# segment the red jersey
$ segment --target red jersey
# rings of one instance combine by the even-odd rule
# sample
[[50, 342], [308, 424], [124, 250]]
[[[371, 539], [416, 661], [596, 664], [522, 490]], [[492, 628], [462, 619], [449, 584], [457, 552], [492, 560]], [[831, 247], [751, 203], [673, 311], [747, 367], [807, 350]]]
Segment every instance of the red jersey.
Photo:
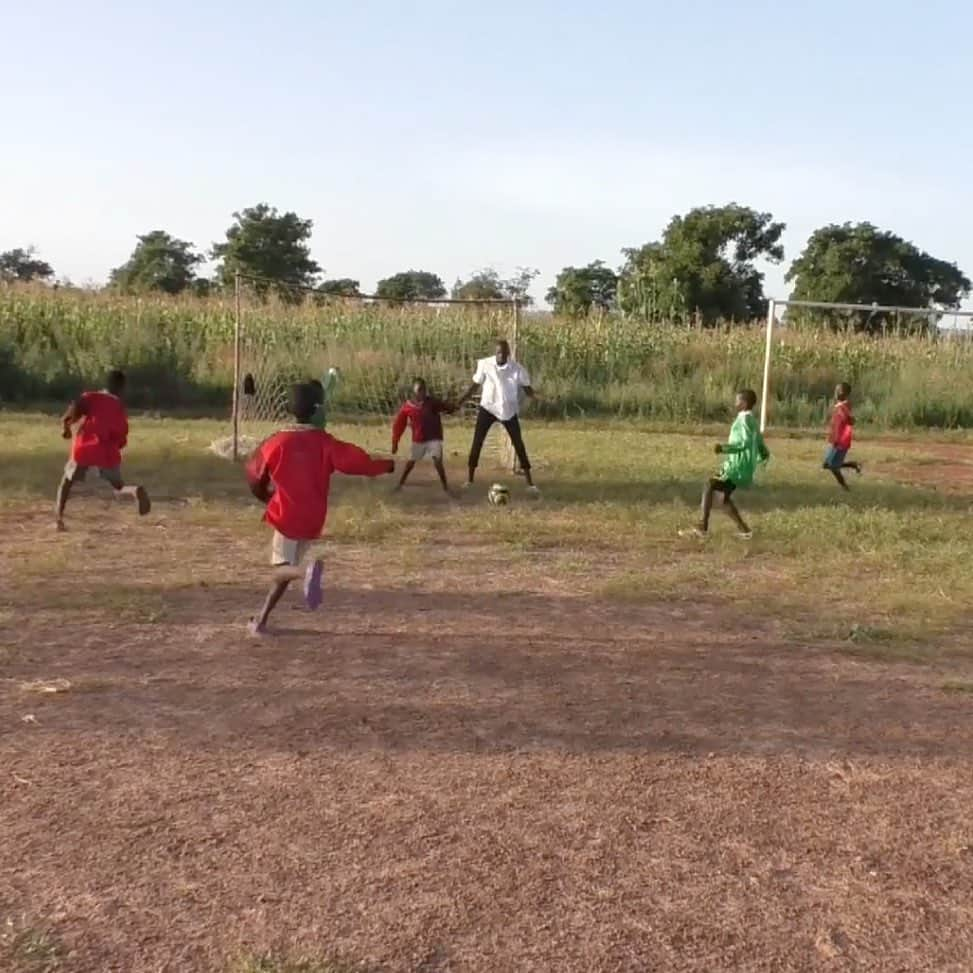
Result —
[[387, 460], [375, 460], [359, 447], [336, 439], [328, 433], [310, 426], [300, 426], [274, 434], [259, 446], [247, 464], [247, 475], [254, 493], [263, 498], [269, 491], [269, 483], [273, 483], [274, 489], [267, 504], [264, 519], [287, 538], [295, 540], [313, 540], [320, 536], [326, 520], [331, 476], [333, 472], [373, 477], [394, 471], [394, 462]]
[[410, 400], [405, 402], [394, 420], [392, 434], [393, 451], [397, 446], [408, 424], [411, 428], [413, 443], [419, 443], [442, 440], [444, 435], [441, 414], [455, 411], [448, 405], [435, 397], [428, 397], [420, 403]]
[[851, 449], [854, 423], [850, 402], [837, 402], [834, 407], [829, 429], [829, 444], [843, 450]]
[[75, 435], [72, 448], [72, 460], [80, 466], [110, 469], [118, 467], [121, 462], [121, 451], [127, 443], [128, 427], [127, 413], [121, 399], [109, 392], [85, 392], [74, 405], [72, 415], [81, 418], [81, 423]]

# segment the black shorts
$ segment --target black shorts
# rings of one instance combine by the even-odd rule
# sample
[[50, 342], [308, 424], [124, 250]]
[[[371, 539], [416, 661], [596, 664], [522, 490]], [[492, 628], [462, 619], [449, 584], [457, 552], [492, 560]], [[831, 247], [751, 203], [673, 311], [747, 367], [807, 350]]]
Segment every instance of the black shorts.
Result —
[[715, 477], [710, 480], [710, 486], [714, 492], [722, 493], [728, 499], [738, 487], [735, 483], [727, 479]]

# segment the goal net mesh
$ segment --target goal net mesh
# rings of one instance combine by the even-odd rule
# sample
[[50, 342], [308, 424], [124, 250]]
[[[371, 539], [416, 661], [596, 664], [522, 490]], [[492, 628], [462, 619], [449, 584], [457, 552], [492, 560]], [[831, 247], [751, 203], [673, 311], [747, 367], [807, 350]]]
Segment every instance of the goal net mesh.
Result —
[[[511, 336], [516, 321], [513, 303], [483, 302], [402, 304], [304, 295], [276, 294], [263, 298], [243, 287], [240, 302], [240, 376], [237, 391], [237, 429], [238, 455], [245, 456], [264, 438], [293, 420], [287, 407], [294, 383], [317, 379], [327, 386], [326, 414], [329, 429], [370, 451], [387, 454], [391, 445], [391, 423], [417, 376], [425, 379], [432, 394], [447, 400], [457, 398], [469, 387], [476, 359], [490, 354], [497, 338]], [[477, 402], [468, 402], [460, 415], [445, 420], [447, 456], [466, 455]], [[484, 449], [482, 465], [512, 465], [513, 457], [505, 434], [499, 425], [492, 430]], [[232, 456], [233, 440], [232, 435], [213, 445], [219, 454]], [[329, 382], [328, 373], [336, 369], [337, 377]]]

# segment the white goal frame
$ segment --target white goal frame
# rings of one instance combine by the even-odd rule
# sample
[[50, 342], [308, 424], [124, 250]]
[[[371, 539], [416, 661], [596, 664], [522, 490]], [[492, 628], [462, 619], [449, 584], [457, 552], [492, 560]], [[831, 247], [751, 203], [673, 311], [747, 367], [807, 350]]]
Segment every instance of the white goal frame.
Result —
[[777, 323], [777, 309], [810, 309], [840, 311], [858, 311], [906, 314], [916, 317], [925, 317], [933, 319], [933, 327], [939, 330], [939, 320], [945, 316], [951, 316], [956, 323], [961, 319], [968, 321], [973, 328], [973, 311], [967, 311], [929, 307], [912, 307], [865, 304], [769, 299], [766, 326], [765, 352], [760, 407], [760, 431], [765, 432], [767, 425], [769, 392], [774, 330]]
[[[241, 459], [240, 436], [241, 405], [243, 393], [242, 355], [244, 332], [243, 285], [247, 282], [261, 283], [273, 286], [279, 282], [239, 272], [234, 275], [234, 316], [233, 383], [231, 413], [232, 421], [231, 454], [234, 461]], [[497, 299], [471, 300], [448, 298], [407, 300], [383, 298], [375, 295], [359, 294], [354, 296], [329, 295], [331, 300], [367, 304], [390, 304], [404, 306], [451, 306], [509, 308], [511, 313], [511, 331], [508, 339], [511, 355], [516, 361], [522, 309], [527, 303], [519, 297]], [[517, 465], [511, 444], [507, 441], [503, 448], [504, 463], [516, 473]], [[283, 286], [312, 295], [319, 293], [315, 288], [284, 283]]]

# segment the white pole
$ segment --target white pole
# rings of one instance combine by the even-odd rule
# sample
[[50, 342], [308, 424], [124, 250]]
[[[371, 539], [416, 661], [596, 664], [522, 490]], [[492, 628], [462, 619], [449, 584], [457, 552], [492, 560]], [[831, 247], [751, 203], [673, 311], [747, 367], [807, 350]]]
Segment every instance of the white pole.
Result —
[[766, 430], [768, 406], [769, 382], [776, 304], [774, 300], [769, 300], [766, 329], [765, 355], [761, 401], [760, 428], [761, 434]]

